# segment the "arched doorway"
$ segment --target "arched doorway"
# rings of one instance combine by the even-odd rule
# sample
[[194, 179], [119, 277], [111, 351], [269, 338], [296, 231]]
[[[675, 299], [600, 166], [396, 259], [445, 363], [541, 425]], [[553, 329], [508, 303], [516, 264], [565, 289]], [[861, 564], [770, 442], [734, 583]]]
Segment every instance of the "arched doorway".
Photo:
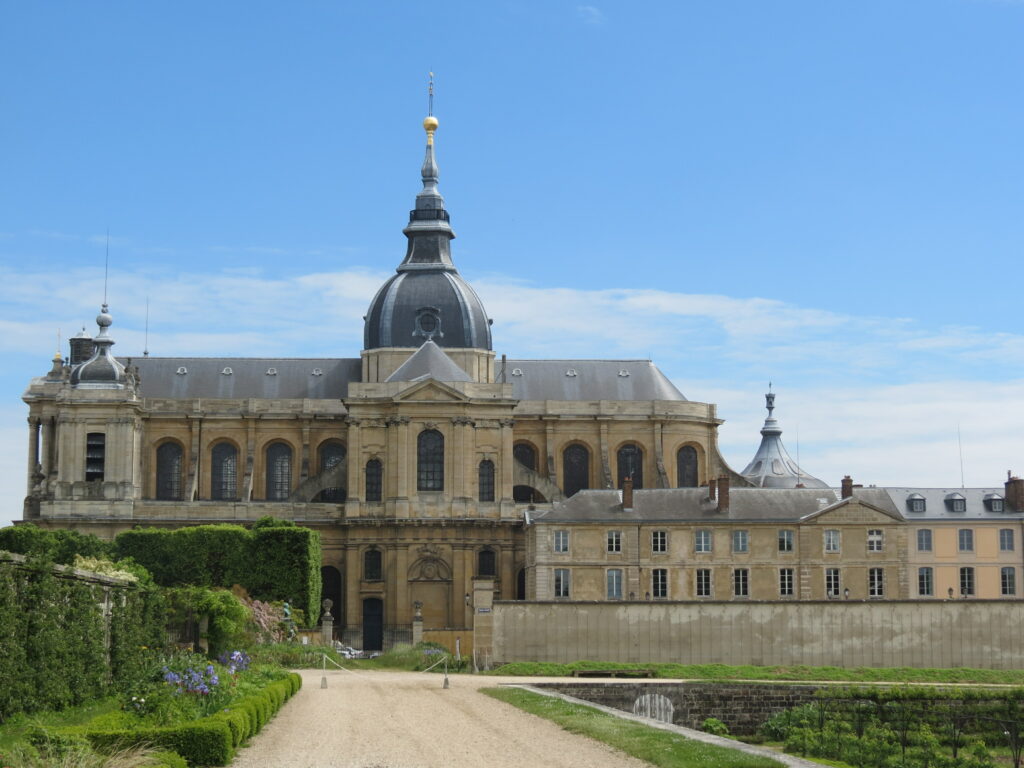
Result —
[[325, 566], [321, 568], [322, 584], [322, 597], [332, 600], [331, 614], [334, 618], [334, 628], [336, 632], [342, 628], [341, 623], [344, 613], [342, 603], [341, 575], [339, 569], [332, 566]]
[[363, 602], [363, 651], [378, 651], [383, 650], [384, 621], [383, 601], [378, 598], [365, 598]]

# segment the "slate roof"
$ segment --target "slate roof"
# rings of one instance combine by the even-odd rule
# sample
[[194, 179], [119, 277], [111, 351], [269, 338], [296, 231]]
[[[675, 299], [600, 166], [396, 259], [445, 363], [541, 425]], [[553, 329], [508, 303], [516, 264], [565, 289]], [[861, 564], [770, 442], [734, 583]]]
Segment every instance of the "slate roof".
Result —
[[[507, 360], [505, 366], [505, 381], [512, 384], [514, 397], [521, 400], [617, 400], [634, 401], [657, 400], [686, 401], [685, 397], [650, 360]], [[501, 381], [500, 362], [496, 373]]]
[[[1005, 489], [1000, 486], [987, 488], [930, 488], [908, 487], [889, 487], [878, 489], [886, 493], [894, 507], [910, 521], [921, 520], [969, 520], [982, 519], [987, 520], [1010, 519], [1019, 520], [1024, 514], [1012, 510], [1005, 500]], [[958, 494], [964, 498], [966, 511], [962, 513], [953, 513], [946, 499], [952, 494]], [[914, 493], [925, 500], [926, 508], [924, 512], [912, 512], [907, 500]], [[986, 497], [997, 497], [1004, 500], [1004, 512], [992, 512], [985, 503]]]
[[[837, 504], [840, 500], [837, 489], [784, 489], [730, 488], [730, 502], [727, 510], [719, 512], [715, 501], [709, 500], [707, 488], [638, 490], [634, 492], [634, 507], [630, 510], [622, 510], [620, 490], [587, 490], [579, 492], [566, 501], [555, 503], [550, 511], [536, 514], [536, 520], [546, 523], [623, 522], [630, 523], [691, 521], [696, 522], [747, 522], [796, 521]], [[864, 498], [869, 505], [872, 500]]]
[[[333, 399], [347, 397], [349, 383], [361, 381], [361, 360], [357, 358], [324, 359], [308, 358], [182, 358], [143, 357], [130, 359], [140, 370], [142, 396], [152, 398], [200, 398]], [[650, 360], [507, 360], [506, 381], [512, 384], [514, 398], [524, 400], [662, 400], [683, 401], [687, 400]], [[437, 380], [466, 381], [469, 376]], [[223, 373], [225, 367], [233, 370], [229, 376]], [[276, 369], [276, 375], [267, 375], [269, 369]], [[573, 369], [577, 376], [566, 376]], [[518, 368], [523, 375], [513, 375]], [[176, 373], [182, 367], [187, 373]]]
[[430, 378], [440, 382], [467, 382], [472, 381], [471, 377], [461, 368], [436, 344], [431, 340], [427, 340], [399, 368], [386, 379], [387, 382], [409, 382]]
[[144, 357], [131, 359], [131, 364], [139, 368], [142, 397], [184, 399], [195, 398], [230, 399], [254, 398], [271, 399], [339, 399], [347, 396], [349, 382], [359, 382], [361, 375], [361, 360], [357, 358], [340, 359], [220, 358], [174, 358]]

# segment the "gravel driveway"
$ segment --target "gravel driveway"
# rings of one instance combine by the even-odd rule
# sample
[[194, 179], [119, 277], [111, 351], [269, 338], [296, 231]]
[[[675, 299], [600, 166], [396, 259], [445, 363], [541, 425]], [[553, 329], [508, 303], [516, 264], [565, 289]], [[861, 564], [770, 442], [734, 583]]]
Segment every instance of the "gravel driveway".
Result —
[[476, 689], [513, 681], [537, 683], [537, 678], [522, 679], [452, 675], [449, 690], [442, 689], [442, 675], [401, 672], [347, 672], [327, 671], [328, 689], [320, 689], [321, 671], [303, 671], [303, 687], [234, 760], [232, 768], [650, 768], [648, 764], [588, 739], [567, 733], [548, 721], [532, 716], [480, 693]]

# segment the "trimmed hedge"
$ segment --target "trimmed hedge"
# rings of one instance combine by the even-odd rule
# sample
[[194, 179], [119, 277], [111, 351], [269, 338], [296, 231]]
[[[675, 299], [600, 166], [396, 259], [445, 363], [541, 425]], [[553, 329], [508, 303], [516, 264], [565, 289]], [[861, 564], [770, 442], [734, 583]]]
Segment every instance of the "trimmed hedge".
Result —
[[223, 524], [197, 526], [177, 529], [143, 528], [123, 532], [115, 538], [114, 549], [118, 558], [130, 557], [149, 571], [157, 584], [168, 587], [190, 585], [210, 587], [229, 587], [239, 583], [255, 598], [268, 601], [287, 600], [304, 612], [308, 625], [313, 626], [319, 618], [321, 585], [321, 549], [319, 533], [288, 521], [263, 518], [250, 530], [238, 525]]
[[63, 739], [85, 738], [98, 752], [109, 752], [117, 749], [146, 744], [173, 751], [185, 759], [190, 766], [220, 766], [229, 764], [240, 745], [257, 733], [281, 707], [301, 686], [301, 677], [296, 673], [290, 673], [287, 677], [270, 683], [259, 692], [232, 703], [225, 711], [191, 722], [173, 726], [114, 729], [95, 728], [89, 725], [68, 727], [45, 732], [48, 737]]
[[0, 550], [28, 556], [41, 558], [59, 564], [72, 565], [76, 554], [89, 557], [109, 558], [113, 551], [112, 543], [101, 539], [91, 534], [83, 534], [69, 529], [44, 529], [30, 523], [0, 528]]
[[[82, 581], [44, 561], [30, 559], [23, 563], [0, 559], [0, 697], [0, 722], [14, 713], [61, 709], [120, 690], [137, 677], [146, 656], [145, 646], [161, 646], [164, 641], [164, 620], [161, 597], [155, 588], [121, 586], [113, 587]], [[99, 607], [109, 588], [113, 612], [107, 625]], [[109, 657], [105, 643], [106, 627], [110, 633]]]

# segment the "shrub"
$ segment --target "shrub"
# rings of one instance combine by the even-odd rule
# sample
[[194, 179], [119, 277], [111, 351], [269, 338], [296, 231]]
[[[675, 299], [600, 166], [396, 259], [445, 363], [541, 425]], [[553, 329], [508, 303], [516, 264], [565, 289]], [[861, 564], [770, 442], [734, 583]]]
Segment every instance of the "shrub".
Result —
[[154, 753], [151, 757], [151, 764], [152, 768], [188, 768], [188, 763], [182, 756], [175, 752], [171, 751], [161, 751]]
[[701, 725], [701, 730], [708, 733], [719, 736], [729, 736], [729, 730], [727, 725], [719, 719], [713, 717], [709, 717], [704, 720]]
[[0, 529], [0, 550], [38, 558], [65, 565], [73, 564], [75, 555], [100, 558], [109, 558], [113, 551], [112, 544], [91, 534], [83, 534], [69, 529], [44, 529], [30, 523]]
[[321, 567], [320, 533], [287, 521], [263, 518], [249, 530], [237, 525], [206, 525], [175, 529], [141, 528], [123, 532], [116, 537], [113, 546], [118, 557], [131, 558], [150, 572], [158, 585], [172, 587], [189, 585], [227, 588], [239, 583], [252, 597], [262, 600], [291, 600], [310, 625], [315, 624], [320, 615]]
[[[112, 613], [107, 626], [97, 604], [104, 601], [106, 587], [70, 578], [62, 569], [59, 573], [48, 560], [30, 559], [23, 564], [0, 560], [0, 645], [4, 650], [0, 659], [0, 721], [15, 713], [51, 709], [58, 710], [118, 690], [141, 664], [150, 643], [159, 643], [163, 632], [163, 615], [151, 609], [155, 596], [150, 588], [119, 587], [110, 589]], [[109, 658], [103, 641], [108, 627], [111, 641]]]

